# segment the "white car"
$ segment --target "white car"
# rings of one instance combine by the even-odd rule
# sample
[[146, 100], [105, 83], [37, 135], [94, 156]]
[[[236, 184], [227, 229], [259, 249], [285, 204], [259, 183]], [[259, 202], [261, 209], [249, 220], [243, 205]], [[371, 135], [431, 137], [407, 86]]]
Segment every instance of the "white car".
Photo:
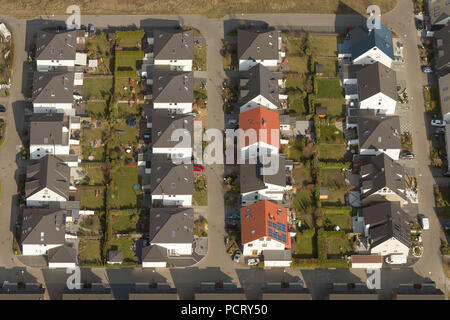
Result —
[[431, 120], [431, 125], [434, 126], [441, 127], [445, 127], [445, 121], [441, 120]]
[[258, 263], [261, 261], [257, 258], [252, 258], [248, 260], [247, 263], [249, 266], [253, 266], [258, 265]]

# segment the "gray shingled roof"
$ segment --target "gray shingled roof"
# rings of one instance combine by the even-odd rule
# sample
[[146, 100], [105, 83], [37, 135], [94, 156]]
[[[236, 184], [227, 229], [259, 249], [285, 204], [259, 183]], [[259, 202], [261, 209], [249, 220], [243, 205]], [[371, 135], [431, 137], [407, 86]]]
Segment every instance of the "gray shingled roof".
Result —
[[238, 29], [238, 35], [237, 54], [238, 60], [278, 60], [278, 33], [273, 27], [266, 30], [250, 29]]
[[69, 199], [70, 169], [67, 165], [50, 155], [49, 155], [27, 166], [25, 189], [25, 194], [27, 198], [46, 187], [59, 195]]
[[66, 245], [63, 245], [49, 250], [48, 255], [48, 262], [51, 263], [77, 263], [77, 252], [75, 248], [70, 247]]
[[165, 110], [153, 110], [152, 115], [152, 130], [151, 128], [152, 146], [154, 148], [172, 148], [176, 146], [180, 142], [171, 140], [172, 133], [177, 129], [186, 129], [191, 135], [191, 148], [193, 145], [193, 117], [189, 115], [180, 115], [170, 114]]
[[149, 233], [149, 239], [151, 243], [192, 243], [194, 239], [193, 232], [194, 223], [193, 210], [192, 208], [151, 208], [150, 212]]
[[350, 288], [348, 283], [333, 283], [332, 288], [328, 294], [329, 300], [378, 300], [378, 294], [375, 289], [369, 289], [365, 283], [358, 283], [354, 284], [354, 288]]
[[409, 216], [401, 208], [399, 202], [381, 202], [363, 209], [363, 214], [366, 225], [370, 224], [369, 234], [372, 241], [371, 246], [374, 247], [394, 237], [396, 239], [408, 247], [411, 247], [411, 236], [409, 224]]
[[265, 189], [265, 183], [286, 187], [285, 159], [283, 156], [278, 157], [279, 161], [279, 169], [275, 175], [261, 175], [261, 169], [263, 166], [258, 160], [258, 164], [240, 164], [240, 189], [241, 193], [251, 192], [260, 190]]
[[192, 60], [194, 56], [193, 47], [194, 44], [193, 39], [193, 30], [187, 30], [165, 29], [163, 30], [156, 30], [153, 32], [154, 36], [154, 43], [153, 47], [155, 59], [162, 60]]
[[150, 181], [152, 195], [192, 195], [194, 186], [193, 183], [194, 178], [193, 175], [193, 164], [185, 164], [175, 165], [170, 159], [158, 160], [154, 157], [151, 162], [151, 183]]
[[54, 244], [58, 244], [63, 245], [65, 241], [65, 219], [66, 211], [62, 210], [35, 208], [27, 208], [23, 210], [23, 214], [21, 240], [22, 245], [25, 244], [47, 245]]
[[358, 88], [359, 100], [362, 101], [373, 96], [381, 92], [382, 93], [396, 101], [398, 96], [397, 91], [397, 87], [396, 72], [393, 70], [378, 62], [373, 64], [367, 65], [360, 69], [356, 73]]
[[450, 113], [450, 72], [447, 73], [447, 74], [440, 77], [439, 80], [439, 92], [441, 105], [441, 109], [442, 115], [444, 115], [448, 113]]
[[142, 262], [167, 262], [168, 258], [167, 257], [167, 249], [157, 245], [151, 245], [144, 247], [141, 254], [142, 258]]
[[34, 113], [31, 118], [30, 125], [30, 145], [64, 145], [68, 143], [68, 135], [65, 135], [65, 139], [63, 139], [63, 134], [64, 114], [60, 113]]
[[184, 72], [164, 70], [155, 70], [153, 73], [153, 87], [152, 94], [154, 103], [193, 103], [193, 89], [194, 79], [193, 72]]
[[35, 72], [33, 78], [33, 88], [32, 97], [33, 103], [73, 103], [74, 81], [74, 72]]
[[199, 287], [194, 288], [194, 299], [197, 300], [246, 300], [246, 296], [243, 288], [238, 288], [236, 284], [232, 283], [222, 283], [206, 282], [202, 282]]
[[400, 121], [398, 116], [365, 116], [358, 118], [358, 124], [359, 146], [362, 149], [401, 149]]
[[287, 287], [282, 286], [282, 283], [278, 282], [270, 282], [262, 289], [261, 296], [261, 300], [312, 300], [312, 297], [310, 293], [308, 288], [303, 287], [300, 283], [288, 283]]
[[365, 198], [385, 187], [387, 187], [405, 200], [406, 197], [403, 190], [405, 190], [404, 172], [403, 167], [384, 153], [382, 153], [376, 156], [371, 156], [368, 164], [363, 165], [360, 172], [362, 185], [362, 189], [369, 190], [362, 194], [362, 197]]
[[36, 49], [36, 60], [75, 60], [76, 52], [76, 40], [77, 30], [66, 31], [47, 30], [37, 32]]
[[438, 70], [442, 68], [450, 67], [450, 25], [444, 27], [440, 30], [435, 32], [434, 36], [435, 38], [435, 53], [436, 67]]
[[444, 20], [449, 17], [450, 13], [450, 4], [448, 0], [434, 0], [432, 1], [427, 1], [429, 4], [429, 13], [431, 20], [431, 24], [433, 25], [438, 23]]
[[107, 261], [109, 262], [113, 262], [120, 263], [123, 261], [123, 252], [121, 251], [115, 250], [111, 250], [109, 251], [108, 252], [108, 257]]
[[240, 96], [239, 105], [244, 105], [253, 99], [260, 95], [261, 95], [272, 103], [276, 106], [278, 106], [279, 97], [278, 92], [278, 80], [277, 76], [262, 65], [258, 63], [250, 69], [241, 73], [241, 77]]

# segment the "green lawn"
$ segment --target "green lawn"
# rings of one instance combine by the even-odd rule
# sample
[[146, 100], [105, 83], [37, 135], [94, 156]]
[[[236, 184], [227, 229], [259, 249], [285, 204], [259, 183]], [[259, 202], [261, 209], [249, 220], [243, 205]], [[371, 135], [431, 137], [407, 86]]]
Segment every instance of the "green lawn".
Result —
[[86, 175], [87, 176], [85, 179], [87, 184], [94, 185], [103, 185], [105, 181], [105, 179], [103, 171], [101, 168], [95, 168], [85, 167]]
[[80, 262], [79, 260], [80, 265], [87, 264], [101, 264], [100, 240], [92, 240], [80, 239], [79, 244], [79, 252]]
[[331, 125], [321, 124], [320, 127], [320, 133], [321, 137], [320, 138], [321, 142], [344, 142], [344, 134], [335, 127], [337, 126], [330, 124]]
[[327, 223], [327, 219], [331, 225], [340, 227], [340, 229], [347, 232], [352, 230], [352, 223], [351, 216], [347, 214], [328, 214], [324, 217], [325, 223]]
[[339, 255], [352, 252], [352, 247], [350, 241], [345, 238], [328, 238], [328, 236], [326, 240], [327, 244], [327, 254], [332, 255]]
[[343, 98], [337, 98], [335, 99], [317, 99], [316, 98], [315, 103], [320, 105], [321, 106], [327, 107], [327, 112], [329, 117], [340, 117], [345, 115], [345, 99]]
[[[138, 203], [138, 197], [140, 194], [140, 188], [139, 183], [138, 172], [137, 167], [117, 167], [112, 170], [112, 178], [113, 182], [110, 186], [111, 191], [110, 200], [111, 204], [113, 208], [128, 207], [136, 207]], [[134, 190], [132, 186], [137, 185], [139, 186], [138, 190]]]
[[321, 186], [325, 186], [329, 188], [329, 196], [327, 200], [323, 200], [323, 202], [330, 203], [338, 203], [344, 206], [345, 202], [345, 195], [347, 190], [345, 180], [345, 173], [340, 170], [334, 169], [320, 169], [320, 176]]
[[322, 76], [327, 77], [334, 77], [337, 75], [338, 71], [337, 61], [337, 57], [335, 58], [317, 58], [315, 59], [316, 63], [321, 64], [324, 66], [324, 71], [322, 75]]
[[129, 238], [121, 238], [119, 239], [113, 238], [109, 240], [109, 246], [108, 251], [111, 250], [118, 250], [123, 252], [123, 264], [135, 264], [136, 262], [136, 256], [132, 249], [131, 248], [134, 244], [134, 243], [133, 239]]
[[142, 64], [142, 59], [138, 59], [134, 57], [122, 56], [118, 57], [117, 56], [118, 66], [118, 70], [135, 70], [136, 72], [141, 68]]
[[207, 46], [208, 45], [199, 43], [194, 45], [194, 55], [193, 66], [194, 70], [202, 71], [206, 71], [207, 65]]
[[344, 91], [340, 84], [338, 77], [333, 79], [317, 79], [318, 87], [318, 93], [317, 97], [320, 98], [343, 98], [344, 96]]
[[128, 145], [137, 143], [138, 139], [138, 126], [132, 127], [131, 127], [127, 125], [125, 120], [119, 119], [113, 128], [113, 134], [116, 134], [119, 141], [122, 144]]
[[111, 68], [111, 64], [112, 56], [110, 43], [107, 39], [106, 33], [101, 33], [88, 37], [86, 41], [86, 47], [87, 51], [88, 59], [94, 59], [99, 60], [97, 69], [92, 71], [91, 73], [96, 74], [112, 74]]
[[311, 48], [313, 55], [318, 57], [321, 56], [330, 56], [332, 57], [337, 56], [337, 35], [310, 34], [309, 39], [311, 43], [312, 48]]
[[121, 38], [116, 40], [116, 45], [118, 45], [123, 48], [128, 50], [131, 49], [138, 49], [138, 45], [141, 43], [142, 39], [130, 38]]
[[303, 232], [298, 232], [296, 236], [296, 251], [295, 253], [296, 257], [303, 258], [311, 258], [316, 256], [316, 246], [314, 234], [313, 230], [307, 230]]
[[113, 233], [128, 233], [136, 231], [136, 225], [139, 219], [139, 214], [138, 209], [128, 209], [124, 210], [111, 210], [110, 213]]
[[111, 94], [113, 87], [113, 77], [109, 78], [84, 78], [83, 83], [84, 92], [84, 96], [88, 99], [103, 99], [106, 94]]
[[118, 105], [120, 118], [121, 117], [125, 118], [131, 115], [138, 115], [140, 110], [139, 105], [135, 104], [131, 105], [133, 106], [132, 108], [130, 104], [124, 103], [119, 103]]
[[95, 116], [104, 116], [106, 111], [107, 106], [106, 102], [96, 101], [95, 102], [91, 101], [92, 102], [88, 102], [87, 108], [88, 114], [92, 114]]
[[105, 188], [98, 188], [99, 192], [96, 197], [96, 194], [94, 190], [95, 189], [86, 189], [88, 190], [82, 189], [80, 190], [81, 196], [81, 202], [80, 204], [82, 208], [89, 209], [100, 209], [104, 207], [104, 203], [103, 190]]
[[104, 134], [104, 129], [102, 128], [93, 128], [91, 129], [83, 129], [83, 137], [86, 142], [92, 142], [95, 140], [100, 140], [103, 138]]
[[207, 188], [202, 190], [194, 190], [193, 199], [194, 202], [199, 206], [207, 206], [208, 204]]
[[303, 53], [303, 44], [304, 40], [302, 39], [295, 38], [293, 39], [289, 39], [289, 49], [288, 53], [291, 54], [298, 54]]
[[80, 224], [81, 227], [89, 229], [93, 232], [97, 232], [101, 230], [102, 227], [100, 221], [99, 217], [97, 214], [93, 214], [95, 215], [88, 216], [84, 218]]
[[301, 57], [297, 56], [287, 55], [286, 57], [288, 61], [290, 70], [292, 72], [302, 73], [300, 74], [308, 73], [308, 57], [306, 56]]
[[319, 156], [320, 160], [340, 160], [343, 158], [346, 153], [345, 144], [332, 144], [322, 143], [320, 144], [319, 145]]
[[303, 77], [297, 77], [295, 78], [290, 78], [286, 79], [285, 85], [288, 90], [291, 88], [298, 90], [304, 90], [304, 83], [305, 81]]
[[450, 189], [443, 187], [439, 187], [439, 192], [435, 192], [436, 196], [437, 211], [439, 216], [443, 218], [450, 218]]

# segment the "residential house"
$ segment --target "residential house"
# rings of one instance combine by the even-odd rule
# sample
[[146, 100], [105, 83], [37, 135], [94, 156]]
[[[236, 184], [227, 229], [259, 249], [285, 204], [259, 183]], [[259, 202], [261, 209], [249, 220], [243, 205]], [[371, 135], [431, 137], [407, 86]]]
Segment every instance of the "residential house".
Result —
[[379, 155], [370, 157], [369, 163], [362, 165], [360, 170], [361, 184], [361, 197], [363, 205], [379, 201], [399, 201], [402, 205], [408, 203], [408, 199], [405, 193], [405, 188], [404, 171], [402, 166], [384, 153]]
[[269, 282], [262, 288], [261, 293], [261, 300], [312, 300], [312, 297], [308, 288], [306, 288], [300, 283], [293, 282], [289, 283], [281, 282]]
[[290, 250], [263, 250], [262, 253], [263, 258], [265, 267], [290, 267], [292, 260], [292, 254]]
[[359, 151], [360, 155], [377, 155], [384, 153], [394, 160], [398, 160], [400, 155], [401, 148], [400, 121], [398, 116], [363, 116], [358, 118], [357, 122], [358, 124], [358, 137]]
[[247, 71], [241, 73], [239, 97], [238, 105], [240, 106], [240, 111], [241, 113], [261, 106], [273, 110], [278, 108], [279, 97], [278, 90], [278, 78], [270, 71], [261, 64], [259, 63], [252, 67]]
[[397, 88], [396, 72], [393, 70], [378, 62], [365, 66], [356, 72], [360, 109], [372, 109], [376, 110], [376, 114], [385, 114], [387, 115], [394, 114], [398, 97]]
[[241, 156], [239, 157], [242, 159], [246, 159], [261, 154], [276, 154], [279, 152], [280, 144], [280, 122], [278, 113], [263, 107], [257, 107], [239, 114], [239, 120], [239, 143]]
[[70, 168], [64, 163], [53, 156], [48, 155], [43, 158], [28, 165], [26, 169], [25, 194], [27, 206], [44, 206], [54, 202], [66, 202], [69, 198], [70, 172]]
[[172, 287], [167, 283], [136, 283], [135, 286], [130, 289], [128, 300], [178, 300], [178, 296], [177, 289]]
[[48, 250], [48, 264], [49, 268], [75, 268], [77, 264], [77, 250], [74, 248], [67, 245], [62, 245]]
[[434, 35], [435, 43], [434, 41], [435, 56], [434, 54], [435, 64], [436, 70], [438, 74], [443, 75], [450, 72], [450, 25], [447, 25], [440, 30], [435, 32]]
[[192, 71], [192, 64], [194, 56], [194, 39], [193, 30], [173, 29], [162, 29], [153, 31], [153, 41], [154, 63], [156, 65], [168, 65], [173, 70], [188, 71]]
[[351, 268], [356, 269], [356, 268], [367, 269], [381, 269], [383, 264], [383, 258], [382, 256], [377, 254], [369, 255], [362, 254], [358, 254], [356, 255], [352, 255], [351, 258]]
[[388, 202], [387, 201], [374, 204], [362, 209], [362, 215], [364, 219], [365, 231], [365, 236], [369, 238], [370, 254], [378, 254], [384, 256], [394, 254], [408, 256], [411, 245], [411, 232], [409, 224], [409, 216], [401, 208], [399, 202]]
[[327, 295], [330, 300], [378, 300], [378, 294], [375, 289], [369, 289], [365, 283], [333, 283], [329, 289]]
[[76, 46], [77, 30], [66, 31], [54, 30], [42, 30], [37, 33], [36, 46], [36, 51], [35, 55], [38, 71], [44, 71], [55, 70], [59, 68], [66, 68], [75, 67], [77, 58]]
[[160, 159], [153, 157], [151, 161], [150, 184], [152, 203], [156, 201], [161, 201], [164, 206], [176, 206], [180, 205], [185, 206], [191, 206], [194, 187], [193, 164], [174, 164], [170, 159]]
[[290, 250], [291, 246], [291, 239], [287, 227], [287, 213], [285, 208], [267, 200], [263, 200], [241, 208], [241, 240], [243, 248], [243, 256], [254, 256], [259, 255], [270, 250]]
[[12, 283], [4, 280], [0, 287], [0, 300], [43, 300], [45, 293], [46, 289], [41, 284], [37, 283]]
[[279, 41], [279, 32], [273, 28], [269, 28], [264, 30], [258, 29], [238, 29], [237, 42], [237, 56], [239, 63], [239, 71], [243, 71], [248, 70], [255, 65], [259, 63], [267, 67], [276, 67], [279, 60], [279, 50], [280, 46]]
[[111, 289], [108, 284], [98, 283], [85, 283], [82, 288], [78, 289], [72, 289], [66, 288], [62, 295], [62, 300], [115, 300]]
[[227, 301], [242, 300], [246, 300], [246, 296], [244, 290], [233, 283], [229, 283], [217, 282], [218, 283], [210, 282], [201, 282], [199, 287], [194, 288], [194, 300], [218, 300]]
[[192, 115], [182, 115], [170, 114], [165, 110], [153, 110], [151, 117], [151, 124], [152, 150], [154, 154], [166, 154], [168, 157], [182, 159], [187, 158], [191, 158], [193, 147], [193, 134], [194, 130], [193, 119]]
[[394, 288], [392, 294], [392, 299], [395, 300], [446, 300], [445, 295], [440, 289], [436, 287], [435, 283], [429, 283], [415, 284], [409, 283], [411, 284], [400, 284], [398, 288]]
[[53, 112], [64, 113], [67, 115], [75, 115], [75, 108], [73, 108], [74, 94], [74, 72], [35, 72], [33, 79], [33, 90], [32, 95], [33, 109], [35, 113], [46, 113]]
[[193, 89], [194, 79], [193, 72], [185, 72], [161, 70], [154, 70], [153, 75], [152, 88], [153, 109], [166, 109], [174, 113], [183, 114], [192, 112], [193, 96]]
[[[448, 156], [450, 153], [450, 89], [449, 91], [450, 85], [450, 72], [446, 73], [447, 74], [439, 76], [439, 87], [440, 105], [441, 111], [444, 121], [446, 121], [445, 128], [445, 133], [446, 151]], [[450, 172], [450, 164], [447, 165], [447, 171]]]
[[268, 172], [269, 165], [265, 166], [259, 161], [255, 164], [240, 164], [240, 183], [241, 201], [243, 206], [249, 205], [262, 200], [282, 201], [284, 194], [290, 187], [286, 185], [285, 158], [280, 156], [272, 158], [279, 163], [273, 165], [272, 167], [276, 174], [264, 174], [263, 170]]
[[382, 24], [380, 29], [367, 30], [366, 26], [360, 26], [351, 30], [350, 34], [351, 42], [351, 53], [353, 64], [362, 65], [372, 64], [376, 62], [379, 62], [390, 68], [394, 59], [392, 32], [383, 25]]
[[50, 250], [64, 245], [65, 241], [65, 218], [66, 212], [62, 210], [35, 208], [24, 208], [23, 213], [21, 239], [22, 255], [46, 255], [55, 252]]
[[149, 241], [150, 245], [142, 248], [142, 267], [166, 267], [167, 262], [169, 257], [188, 256], [192, 255], [194, 237], [193, 232], [194, 223], [193, 208], [151, 208], [150, 212], [149, 235]]
[[40, 159], [48, 155], [69, 155], [70, 151], [70, 121], [68, 117], [61, 113], [36, 113], [32, 115], [30, 123], [30, 159]]
[[428, 0], [428, 9], [431, 21], [432, 26], [439, 26], [448, 25], [450, 21], [450, 2], [446, 0]]

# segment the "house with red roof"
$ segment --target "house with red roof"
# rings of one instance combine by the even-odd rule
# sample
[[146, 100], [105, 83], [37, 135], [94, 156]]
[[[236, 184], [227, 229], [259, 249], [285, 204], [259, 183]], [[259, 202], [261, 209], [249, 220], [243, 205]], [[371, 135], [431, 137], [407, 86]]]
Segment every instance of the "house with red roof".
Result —
[[290, 250], [291, 246], [291, 241], [289, 232], [287, 228], [287, 212], [285, 208], [267, 200], [263, 200], [241, 208], [241, 240], [243, 247], [243, 256], [251, 256], [260, 255], [264, 252], [275, 250], [281, 251], [286, 250]]
[[241, 129], [239, 133], [239, 144], [241, 152], [245, 155], [245, 159], [248, 159], [252, 155], [256, 156], [259, 152], [269, 154], [278, 154], [280, 146], [280, 126], [279, 115], [278, 113], [260, 106], [245, 112], [239, 114], [239, 128]]

